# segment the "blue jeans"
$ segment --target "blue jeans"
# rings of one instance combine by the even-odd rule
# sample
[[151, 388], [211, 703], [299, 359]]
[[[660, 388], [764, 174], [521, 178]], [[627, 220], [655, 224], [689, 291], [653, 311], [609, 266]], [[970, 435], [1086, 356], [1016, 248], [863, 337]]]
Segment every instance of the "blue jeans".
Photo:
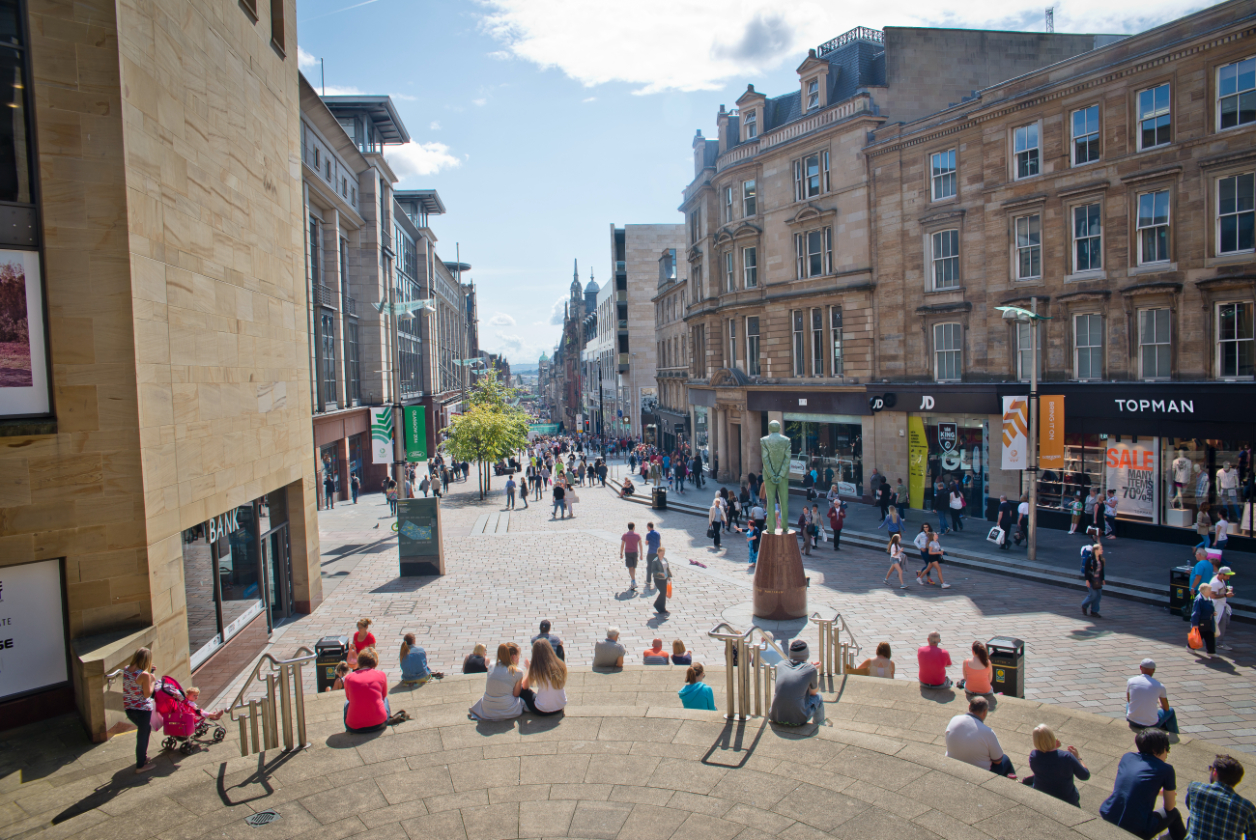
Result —
[[1015, 773], [1014, 767], [1008, 757], [1005, 755], [997, 762], [992, 762], [990, 768], [992, 772], [1002, 776], [1009, 776]]
[[947, 509], [939, 509], [936, 511], [938, 519], [938, 533], [940, 534], [945, 532], [948, 528], [947, 517]]
[[823, 725], [825, 721], [825, 715], [823, 699], [819, 694], [807, 696], [805, 708], [811, 721], [818, 725]]
[[565, 515], [566, 509], [565, 500], [555, 500], [553, 503], [553, 507], [552, 518], [561, 514]]
[[1086, 597], [1082, 603], [1082, 610], [1089, 609], [1093, 613], [1098, 613], [1100, 609], [1100, 605], [1102, 594], [1102, 588], [1088, 588]]
[[1179, 730], [1175, 709], [1171, 708], [1167, 710], [1163, 709], [1158, 710], [1158, 719], [1156, 724], [1152, 727], [1147, 726], [1128, 721], [1129, 725], [1136, 730], [1141, 730], [1149, 728], [1159, 728], [1169, 733], [1178, 734]]
[[1211, 547], [1211, 534], [1203, 534], [1200, 542], [1195, 545], [1194, 548], [1201, 548], [1201, 547], [1206, 549]]

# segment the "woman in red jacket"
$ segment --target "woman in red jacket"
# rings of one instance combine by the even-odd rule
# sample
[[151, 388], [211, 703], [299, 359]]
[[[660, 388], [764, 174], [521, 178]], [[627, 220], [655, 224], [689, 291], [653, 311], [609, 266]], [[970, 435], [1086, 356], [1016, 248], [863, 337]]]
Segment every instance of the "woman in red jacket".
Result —
[[840, 540], [841, 532], [846, 514], [846, 503], [834, 499], [831, 503], [828, 513], [831, 529], [833, 533], [833, 547], [835, 551], [840, 550]]

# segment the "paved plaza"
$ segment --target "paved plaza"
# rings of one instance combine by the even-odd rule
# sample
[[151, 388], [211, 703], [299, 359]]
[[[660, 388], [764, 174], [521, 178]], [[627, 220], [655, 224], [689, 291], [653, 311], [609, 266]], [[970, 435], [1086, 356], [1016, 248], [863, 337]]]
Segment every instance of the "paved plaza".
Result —
[[[721, 551], [711, 549], [702, 519], [675, 511], [659, 512], [618, 499], [610, 489], [579, 487], [574, 519], [552, 520], [548, 501], [505, 513], [500, 478], [491, 499], [479, 502], [473, 482], [454, 485], [442, 505], [448, 575], [440, 578], [400, 578], [386, 503], [376, 494], [320, 514], [326, 598], [318, 610], [279, 629], [270, 646], [278, 657], [327, 635], [349, 634], [358, 616], [370, 616], [389, 677], [399, 677], [397, 654], [402, 633], [415, 632], [434, 668], [454, 674], [477, 641], [494, 650], [499, 641], [528, 642], [541, 618], [551, 619], [572, 664], [590, 664], [593, 646], [610, 624], [619, 626], [633, 662], [654, 638], [682, 640], [707, 665], [723, 665], [722, 645], [706, 637], [726, 610], [752, 600], [744, 537], [726, 534]], [[1234, 649], [1208, 663], [1185, 646], [1187, 623], [1158, 607], [1111, 598], [1104, 600], [1101, 620], [1082, 616], [1077, 591], [964, 568], [948, 569], [949, 590], [918, 586], [908, 573], [906, 591], [883, 584], [887, 555], [872, 549], [847, 547], [835, 553], [828, 543], [803, 561], [811, 578], [810, 605], [841, 611], [868, 656], [880, 640], [891, 643], [901, 679], [915, 679], [914, 652], [930, 630], [938, 629], [957, 666], [973, 640], [1007, 635], [1026, 641], [1026, 697], [1117, 718], [1124, 715], [1124, 683], [1144, 656], [1154, 657], [1185, 731], [1244, 752], [1256, 752], [1256, 635], [1249, 625], [1235, 625], [1227, 641]], [[618, 558], [619, 538], [630, 518], [642, 533], [651, 518], [662, 532], [674, 573], [675, 596], [665, 621], [653, 614], [653, 592], [629, 590], [627, 573]], [[483, 532], [486, 513], [499, 515], [494, 532]], [[817, 636], [810, 627], [801, 634], [814, 645]]]

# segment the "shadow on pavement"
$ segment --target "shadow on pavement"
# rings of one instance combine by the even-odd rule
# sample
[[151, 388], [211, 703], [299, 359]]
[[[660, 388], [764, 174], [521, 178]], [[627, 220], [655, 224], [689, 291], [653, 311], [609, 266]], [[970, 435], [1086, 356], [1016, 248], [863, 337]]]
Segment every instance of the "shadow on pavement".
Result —
[[[702, 764], [724, 768], [739, 769], [743, 767], [753, 754], [768, 724], [765, 718], [757, 721], [730, 721], [724, 726], [716, 740], [701, 760]], [[735, 763], [715, 761], [711, 758], [718, 752], [731, 752], [739, 757]], [[747, 730], [752, 727], [754, 731], [753, 739], [748, 746], [744, 744]]]

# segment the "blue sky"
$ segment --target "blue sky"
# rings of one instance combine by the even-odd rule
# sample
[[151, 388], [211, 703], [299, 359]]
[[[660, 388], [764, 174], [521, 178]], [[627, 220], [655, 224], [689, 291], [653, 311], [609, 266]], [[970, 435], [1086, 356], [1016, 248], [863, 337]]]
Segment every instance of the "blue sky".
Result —
[[[301, 67], [316, 89], [320, 83], [319, 58], [325, 62], [327, 93], [391, 94], [413, 141], [387, 153], [405, 188], [436, 188], [449, 212], [431, 220], [442, 259], [452, 260], [457, 242], [479, 290], [481, 345], [516, 362], [530, 362], [553, 348], [575, 258], [584, 284], [591, 268], [599, 284], [610, 276], [609, 224], [680, 222], [680, 192], [692, 177], [691, 141], [697, 128], [712, 137], [719, 104], [731, 107], [748, 82], [772, 96], [792, 89], [805, 50], [856, 26], [933, 25], [1042, 31], [1044, 3], [1024, 0], [964, 4], [921, 0], [856, 0], [847, 3], [765, 0], [423, 0], [298, 0], [298, 35]], [[1101, 7], [1075, 1], [1055, 6], [1056, 31], [1136, 32], [1210, 4], [1185, 0], [1110, 0]]]

